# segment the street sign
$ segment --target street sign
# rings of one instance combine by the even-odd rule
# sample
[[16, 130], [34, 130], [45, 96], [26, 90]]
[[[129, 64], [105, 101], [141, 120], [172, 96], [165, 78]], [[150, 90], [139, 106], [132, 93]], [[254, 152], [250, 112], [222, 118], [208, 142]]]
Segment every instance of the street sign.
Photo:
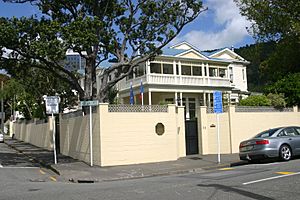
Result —
[[80, 101], [80, 105], [81, 107], [86, 106], [98, 106], [99, 105], [99, 101], [98, 100], [94, 100], [92, 101]]
[[223, 112], [222, 99], [222, 92], [220, 91], [214, 91], [213, 95], [214, 105], [214, 113], [221, 113]]
[[44, 96], [44, 99], [46, 103], [46, 113], [52, 115], [52, 122], [53, 130], [52, 128], [53, 145], [54, 163], [55, 164], [57, 164], [56, 145], [56, 138], [55, 140], [56, 132], [56, 125], [55, 118], [54, 114], [58, 114], [59, 112], [59, 107], [60, 97], [58, 96]]
[[49, 114], [58, 114], [59, 112], [59, 103], [60, 99], [59, 96], [47, 96], [45, 97], [46, 105], [46, 113]]

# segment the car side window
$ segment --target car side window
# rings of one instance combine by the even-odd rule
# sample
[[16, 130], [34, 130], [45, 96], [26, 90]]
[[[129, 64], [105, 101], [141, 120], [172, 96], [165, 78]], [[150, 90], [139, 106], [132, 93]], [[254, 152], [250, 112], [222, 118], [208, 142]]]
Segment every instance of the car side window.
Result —
[[296, 136], [297, 134], [295, 132], [294, 128], [288, 128], [284, 129], [284, 130], [287, 136]]
[[296, 127], [294, 128], [296, 131], [296, 135], [300, 135], [300, 127]]
[[287, 136], [284, 130], [280, 131], [280, 133], [276, 136], [280, 137]]

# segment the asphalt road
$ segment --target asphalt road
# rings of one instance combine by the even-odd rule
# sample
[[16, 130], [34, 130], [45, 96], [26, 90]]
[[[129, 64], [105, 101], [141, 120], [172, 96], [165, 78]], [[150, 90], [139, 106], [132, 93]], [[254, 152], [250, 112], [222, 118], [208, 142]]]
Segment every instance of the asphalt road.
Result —
[[[53, 199], [57, 200], [64, 199], [120, 199], [124, 200], [141, 199], [149, 200], [160, 199], [168, 199], [172, 200], [181, 199], [193, 200], [198, 199], [219, 199], [224, 200], [257, 199], [261, 200], [282, 199], [299, 199], [300, 193], [299, 187], [300, 183], [300, 158], [287, 162], [268, 162], [261, 164], [254, 164], [216, 170], [210, 170], [199, 173], [148, 178], [87, 184], [56, 182], [53, 180], [49, 179], [50, 173], [41, 174], [40, 169], [33, 165], [27, 160], [16, 154], [6, 147], [0, 144], [0, 162], [3, 167], [0, 168], [0, 199]], [[7, 158], [10, 154], [13, 160]], [[6, 156], [5, 160], [3, 155]]]

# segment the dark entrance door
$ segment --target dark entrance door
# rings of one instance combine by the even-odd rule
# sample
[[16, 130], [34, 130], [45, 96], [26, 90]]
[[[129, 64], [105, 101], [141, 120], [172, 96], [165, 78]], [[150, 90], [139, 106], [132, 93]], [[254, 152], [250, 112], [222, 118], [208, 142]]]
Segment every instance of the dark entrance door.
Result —
[[198, 148], [198, 134], [197, 123], [197, 119], [193, 119], [195, 120], [186, 120], [185, 123], [186, 147], [186, 154], [188, 155], [197, 154], [199, 153]]

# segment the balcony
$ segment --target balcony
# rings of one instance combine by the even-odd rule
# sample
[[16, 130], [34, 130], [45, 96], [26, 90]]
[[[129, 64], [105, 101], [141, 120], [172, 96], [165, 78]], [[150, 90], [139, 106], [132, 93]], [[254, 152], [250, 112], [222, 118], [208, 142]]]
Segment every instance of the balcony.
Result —
[[130, 86], [131, 81], [134, 87], [140, 85], [141, 79], [143, 83], [143, 84], [154, 85], [168, 85], [189, 86], [196, 86], [217, 87], [231, 87], [230, 78], [215, 77], [193, 76], [178, 75], [168, 74], [158, 74], [152, 73], [133, 79], [125, 80], [120, 83], [120, 90], [128, 89]]

